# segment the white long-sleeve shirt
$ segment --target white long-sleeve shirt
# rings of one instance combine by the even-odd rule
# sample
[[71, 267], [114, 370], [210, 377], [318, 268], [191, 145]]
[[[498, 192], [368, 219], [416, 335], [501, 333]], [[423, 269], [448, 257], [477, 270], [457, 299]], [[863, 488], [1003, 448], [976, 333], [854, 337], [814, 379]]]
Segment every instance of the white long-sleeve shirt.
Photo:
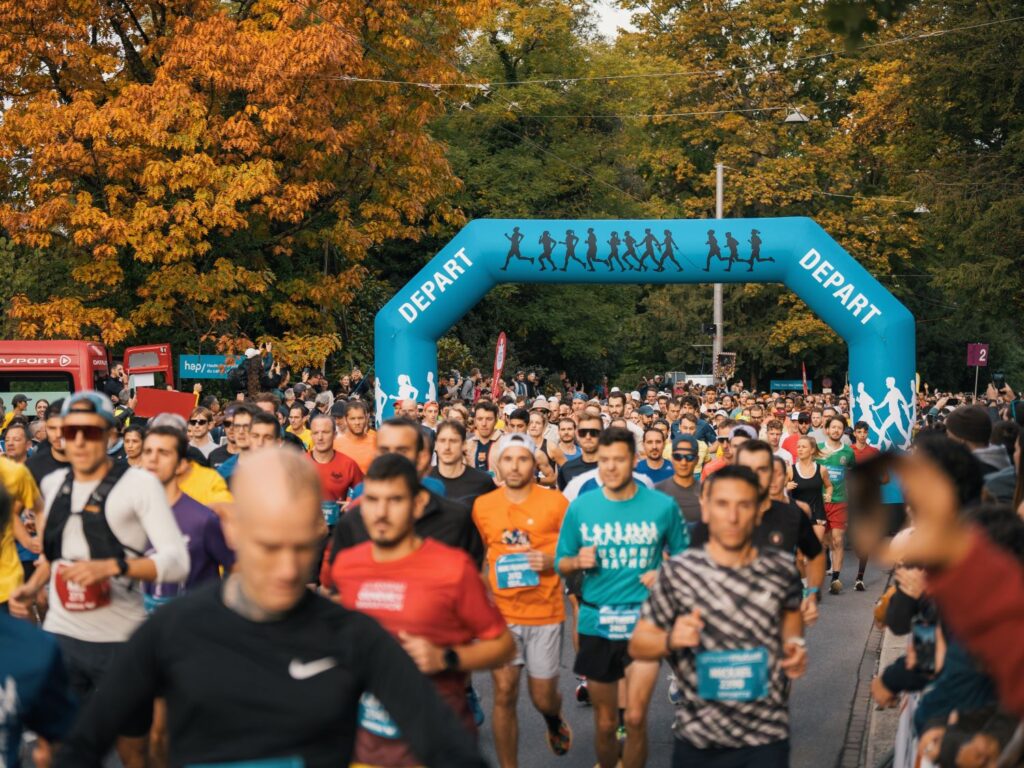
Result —
[[[130, 467], [112, 489], [106, 501], [105, 514], [110, 529], [122, 544], [140, 553], [150, 550], [146, 556], [155, 562], [158, 582], [184, 581], [189, 573], [190, 561], [186, 543], [166, 499], [165, 491], [155, 476], [141, 469]], [[51, 564], [49, 609], [44, 624], [44, 630], [89, 642], [125, 642], [146, 617], [139, 582], [121, 577], [111, 579], [111, 601], [109, 605], [89, 611], [66, 611], [58, 598], [55, 584], [56, 564]], [[71, 497], [71, 513], [62, 533], [62, 563], [90, 559], [89, 548], [82, 528], [81, 509], [100, 482], [73, 482]], [[50, 508], [70, 470], [58, 470], [43, 478], [40, 488], [45, 500], [46, 521], [50, 521]]]

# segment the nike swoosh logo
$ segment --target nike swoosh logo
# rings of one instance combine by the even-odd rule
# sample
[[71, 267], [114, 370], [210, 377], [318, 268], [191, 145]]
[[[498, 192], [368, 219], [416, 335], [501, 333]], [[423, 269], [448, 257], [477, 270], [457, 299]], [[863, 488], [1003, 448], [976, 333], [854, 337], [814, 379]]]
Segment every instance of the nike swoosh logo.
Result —
[[301, 662], [295, 658], [289, 663], [288, 671], [291, 677], [296, 680], [303, 680], [308, 679], [337, 666], [337, 661], [333, 658], [329, 657], [308, 662]]

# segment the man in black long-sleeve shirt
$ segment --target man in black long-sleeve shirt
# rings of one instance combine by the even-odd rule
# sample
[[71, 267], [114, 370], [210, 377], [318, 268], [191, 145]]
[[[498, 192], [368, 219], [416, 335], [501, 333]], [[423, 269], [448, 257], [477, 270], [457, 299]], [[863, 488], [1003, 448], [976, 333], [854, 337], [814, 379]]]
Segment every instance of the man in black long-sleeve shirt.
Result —
[[237, 513], [226, 522], [225, 532], [237, 555], [237, 570], [225, 581], [180, 598], [157, 611], [128, 642], [58, 754], [57, 766], [99, 766], [128, 716], [163, 696], [167, 702], [171, 766], [278, 758], [298, 760], [306, 767], [347, 765], [351, 759], [359, 697], [369, 691], [383, 703], [422, 763], [431, 766], [485, 766], [474, 741], [398, 643], [374, 621], [305, 590], [322, 535], [319, 482], [311, 464], [293, 452], [272, 447], [238, 468], [233, 483]]

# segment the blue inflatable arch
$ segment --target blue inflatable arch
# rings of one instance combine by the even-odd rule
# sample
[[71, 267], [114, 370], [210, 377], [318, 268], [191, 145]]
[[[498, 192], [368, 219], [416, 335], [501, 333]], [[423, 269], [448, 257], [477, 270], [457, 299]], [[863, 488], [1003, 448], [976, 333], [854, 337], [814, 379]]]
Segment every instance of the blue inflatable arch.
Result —
[[703, 220], [473, 220], [378, 312], [375, 322], [375, 390], [378, 421], [392, 413], [395, 400], [412, 398], [422, 402], [437, 399], [437, 341], [494, 286], [506, 282], [585, 283], [647, 283], [776, 282], [785, 284], [848, 343], [853, 416], [871, 426], [872, 443], [882, 448], [907, 446], [915, 414], [915, 329], [913, 315], [810, 218]]

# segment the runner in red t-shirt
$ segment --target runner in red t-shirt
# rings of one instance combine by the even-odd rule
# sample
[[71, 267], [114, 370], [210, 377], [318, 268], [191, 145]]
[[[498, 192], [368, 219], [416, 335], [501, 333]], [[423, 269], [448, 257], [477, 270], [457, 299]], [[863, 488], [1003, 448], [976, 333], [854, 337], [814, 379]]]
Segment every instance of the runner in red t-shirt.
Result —
[[[880, 453], [878, 449], [868, 444], [869, 426], [866, 421], [857, 421], [854, 426], [853, 432], [854, 440], [852, 447], [856, 463], [861, 463]], [[857, 574], [854, 587], [855, 591], [865, 591], [865, 586], [863, 580], [868, 561], [868, 557], [859, 557]]]
[[788, 435], [782, 442], [782, 447], [790, 453], [793, 458], [794, 463], [797, 458], [797, 445], [801, 437], [806, 435], [810, 432], [811, 426], [811, 414], [805, 411], [803, 412], [794, 412], [790, 417], [790, 427], [795, 421], [796, 430]]
[[[389, 454], [376, 457], [366, 474], [360, 508], [371, 541], [339, 552], [331, 570], [343, 606], [368, 614], [398, 638], [422, 673], [432, 677], [441, 695], [471, 732], [476, 728], [465, 696], [468, 672], [496, 668], [513, 659], [516, 645], [499, 611], [491, 601], [474, 561], [464, 552], [415, 534], [414, 519], [428, 501], [428, 493], [421, 488], [414, 465], [401, 455]], [[403, 740], [389, 715], [372, 696], [361, 701], [353, 765], [393, 768], [422, 765]]]
[[336, 524], [341, 511], [344, 507], [349, 490], [359, 484], [363, 478], [363, 473], [354, 460], [345, 455], [334, 450], [335, 427], [333, 418], [327, 414], [316, 414], [310, 422], [312, 446], [309, 456], [320, 478], [323, 495], [322, 509], [327, 525], [332, 528]]

